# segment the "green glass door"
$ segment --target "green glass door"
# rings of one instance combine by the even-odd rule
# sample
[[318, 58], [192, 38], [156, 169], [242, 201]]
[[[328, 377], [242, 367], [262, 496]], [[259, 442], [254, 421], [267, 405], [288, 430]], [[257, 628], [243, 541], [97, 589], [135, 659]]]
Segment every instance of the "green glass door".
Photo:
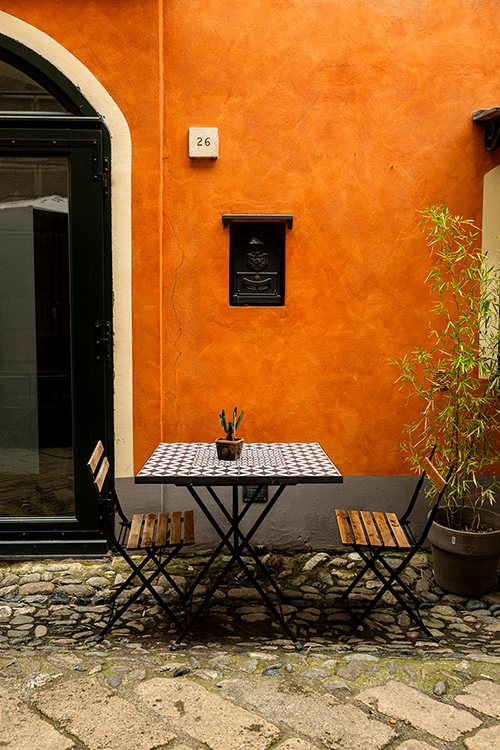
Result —
[[68, 227], [68, 157], [12, 157], [0, 156], [0, 517], [25, 518], [75, 515], [71, 394], [70, 311]]
[[110, 446], [112, 403], [111, 323], [108, 195], [105, 170], [105, 135], [95, 121], [93, 130], [66, 127], [63, 115], [49, 129], [31, 128], [19, 137], [19, 131], [0, 132], [0, 554], [100, 554], [106, 549], [86, 462], [98, 438]]

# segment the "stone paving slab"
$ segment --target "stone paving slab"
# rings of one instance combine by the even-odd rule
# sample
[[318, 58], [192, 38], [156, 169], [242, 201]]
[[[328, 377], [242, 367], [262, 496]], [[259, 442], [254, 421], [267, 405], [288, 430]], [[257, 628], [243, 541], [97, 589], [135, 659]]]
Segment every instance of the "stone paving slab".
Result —
[[[465, 695], [457, 695], [455, 700], [461, 704], [493, 717], [500, 718], [500, 685], [490, 681], [480, 680], [473, 683], [465, 688]], [[498, 746], [500, 749], [500, 742]]]
[[[61, 723], [68, 732], [78, 738], [91, 750], [151, 750], [170, 741], [176, 736], [162, 721], [148, 717], [124, 699], [115, 695], [92, 678], [74, 679], [34, 695], [30, 698], [40, 711], [52, 719]], [[53, 750], [51, 745], [46, 745], [43, 750]]]
[[469, 712], [454, 707], [442, 701], [438, 701], [403, 683], [395, 681], [390, 681], [383, 685], [368, 689], [358, 694], [357, 699], [372, 708], [393, 718], [408, 722], [413, 726], [446, 741], [455, 741], [463, 734], [480, 726], [482, 722]]
[[65, 750], [69, 750], [74, 747], [74, 742], [60, 733], [52, 726], [39, 717], [36, 713], [15, 697], [9, 694], [7, 690], [0, 687], [0, 746], [15, 750]]
[[276, 746], [275, 750], [318, 750], [318, 748], [303, 740], [299, 738], [292, 738]]
[[[341, 644], [307, 644], [303, 653], [290, 652], [269, 643], [220, 642], [209, 648], [192, 644], [172, 654], [165, 643], [152, 646], [139, 636], [120, 646], [100, 643], [93, 646], [52, 645], [36, 648], [13, 648], [0, 651], [0, 705], [14, 705], [26, 718], [21, 723], [29, 725], [33, 716], [50, 737], [40, 750], [70, 750], [67, 737], [75, 737], [78, 750], [159, 748], [154, 734], [147, 743], [138, 733], [146, 716], [149, 729], [160, 726], [160, 750], [187, 750], [226, 748], [240, 750], [232, 734], [234, 721], [221, 722], [206, 706], [220, 706], [224, 720], [238, 710], [245, 719], [238, 725], [249, 728], [251, 748], [270, 750], [430, 750], [499, 750], [500, 719], [494, 714], [500, 682], [499, 664], [473, 660], [463, 653], [433, 646], [428, 650], [388, 648], [383, 649], [362, 641], [351, 647]], [[358, 701], [362, 694], [379, 692], [393, 706], [403, 706], [401, 716], [409, 716], [408, 704], [419, 714], [420, 724], [394, 718], [392, 710], [376, 714], [383, 704]], [[448, 727], [450, 708], [474, 720], [459, 724], [457, 740], [442, 741], [434, 731], [434, 722]], [[343, 682], [337, 679], [346, 664], [366, 667]], [[12, 750], [39, 750], [29, 739], [12, 745]], [[471, 713], [454, 701], [461, 696], [474, 701]], [[108, 706], [117, 706], [123, 721], [109, 720]], [[154, 703], [160, 688], [165, 694], [165, 712]], [[446, 681], [444, 697], [436, 699], [436, 687]], [[178, 722], [182, 710], [190, 715], [184, 727]], [[148, 694], [151, 706], [140, 698], [138, 690]], [[270, 727], [270, 735], [258, 735], [262, 727]], [[211, 744], [206, 742], [208, 729], [214, 732]], [[2, 694], [22, 703], [2, 701]], [[0, 749], [5, 741], [0, 725]], [[209, 725], [201, 726], [206, 716]], [[45, 737], [40, 729], [36, 736]]]
[[392, 728], [368, 716], [358, 708], [340, 701], [330, 694], [320, 694], [308, 688], [299, 689], [295, 686], [268, 684], [253, 685], [244, 680], [236, 679], [223, 682], [221, 688], [228, 694], [245, 703], [248, 707], [277, 724], [285, 724], [302, 734], [317, 740], [333, 750], [380, 750], [396, 735]]
[[468, 750], [498, 750], [500, 747], [500, 726], [480, 730], [474, 737], [465, 739], [465, 744]]
[[201, 686], [184, 680], [179, 680], [156, 678], [140, 684], [135, 691], [140, 700], [158, 715], [167, 719], [176, 731], [182, 730], [214, 750], [267, 750], [271, 744], [280, 738], [280, 732], [278, 728], [256, 716], [247, 710], [234, 705], [227, 700], [205, 689]]

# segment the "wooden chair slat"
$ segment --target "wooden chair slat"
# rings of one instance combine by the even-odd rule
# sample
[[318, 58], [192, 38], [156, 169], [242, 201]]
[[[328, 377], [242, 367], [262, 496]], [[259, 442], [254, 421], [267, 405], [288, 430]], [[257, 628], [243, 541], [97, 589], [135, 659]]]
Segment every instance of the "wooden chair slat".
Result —
[[336, 509], [335, 512], [342, 543], [345, 544], [352, 544], [352, 538], [345, 510], [341, 509]]
[[87, 465], [93, 477], [95, 477], [95, 473], [100, 460], [102, 455], [103, 455], [104, 449], [102, 442], [99, 440], [89, 460]]
[[195, 540], [194, 529], [194, 511], [190, 510], [186, 510], [184, 513], [184, 544], [194, 544]]
[[412, 548], [405, 534], [403, 529], [400, 525], [399, 521], [395, 513], [387, 513], [386, 517], [397, 543], [398, 547], [403, 549], [407, 549]]
[[355, 542], [360, 545], [367, 545], [366, 537], [365, 536], [359, 515], [357, 511], [348, 511], [349, 519], [354, 537]]
[[424, 458], [422, 462], [423, 467], [429, 477], [433, 482], [441, 493], [446, 485], [445, 480], [438, 471], [432, 462], [428, 458]]
[[107, 477], [110, 465], [107, 457], [104, 457], [100, 466], [97, 474], [94, 481], [94, 485], [99, 495], [100, 496], [104, 483]]
[[127, 549], [138, 549], [139, 547], [140, 537], [143, 519], [143, 514], [137, 514], [133, 515], [131, 527], [129, 537], [127, 543]]
[[377, 532], [377, 530], [370, 512], [366, 511], [361, 511], [361, 516], [366, 532], [368, 536], [369, 544], [375, 546], [381, 546], [382, 542]]
[[176, 545], [181, 543], [181, 511], [175, 511], [171, 513], [170, 536], [169, 545]]
[[144, 525], [142, 533], [141, 548], [150, 548], [153, 546], [154, 538], [154, 534], [156, 519], [156, 514], [145, 514]]
[[381, 512], [374, 512], [373, 515], [376, 524], [382, 538], [383, 545], [387, 547], [396, 547], [396, 543], [393, 538], [389, 528], [386, 521], [384, 514]]
[[167, 542], [168, 520], [169, 514], [166, 512], [162, 512], [158, 514], [158, 519], [155, 545], [157, 548], [166, 546]]

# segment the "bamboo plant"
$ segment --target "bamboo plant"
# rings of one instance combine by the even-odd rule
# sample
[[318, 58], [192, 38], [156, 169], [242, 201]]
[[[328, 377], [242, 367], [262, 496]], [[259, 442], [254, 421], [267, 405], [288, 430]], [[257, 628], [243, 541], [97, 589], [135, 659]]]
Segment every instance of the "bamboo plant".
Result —
[[[478, 231], [471, 220], [452, 215], [445, 204], [429, 206], [423, 213], [422, 226], [435, 261], [427, 280], [433, 302], [428, 342], [395, 362], [402, 369], [398, 380], [402, 388], [408, 391], [408, 399], [418, 399], [421, 405], [418, 419], [405, 427], [402, 447], [414, 468], [420, 468], [422, 459], [436, 445], [438, 466], [444, 473], [452, 465], [454, 469], [445, 503], [447, 524], [450, 528], [480, 530], [480, 508], [486, 503], [493, 504], [498, 483], [493, 470], [499, 455], [500, 407], [499, 358], [499, 321], [500, 279], [498, 269], [490, 265], [485, 251], [478, 249]], [[465, 507], [473, 508], [472, 520], [466, 527], [462, 512]]]

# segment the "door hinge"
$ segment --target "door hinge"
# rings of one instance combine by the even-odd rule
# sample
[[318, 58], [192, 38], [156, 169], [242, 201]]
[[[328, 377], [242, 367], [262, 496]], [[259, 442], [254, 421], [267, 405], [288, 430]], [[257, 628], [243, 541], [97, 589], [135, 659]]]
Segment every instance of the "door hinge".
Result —
[[103, 355], [106, 362], [111, 359], [111, 322], [105, 322], [105, 337], [102, 336], [102, 327], [100, 323], [95, 323], [95, 336], [96, 356], [96, 360], [100, 361]]
[[[95, 170], [93, 177], [94, 181], [101, 181], [105, 197], [107, 197], [109, 193], [109, 161], [107, 157], [103, 159], [103, 172], [99, 173]], [[94, 169], [96, 166], [94, 164]]]
[[109, 193], [109, 160], [107, 157], [103, 158], [103, 170], [101, 174], [99, 171], [98, 142], [94, 140], [92, 147], [93, 175], [93, 180], [102, 182], [103, 191], [105, 196], [107, 197]]

